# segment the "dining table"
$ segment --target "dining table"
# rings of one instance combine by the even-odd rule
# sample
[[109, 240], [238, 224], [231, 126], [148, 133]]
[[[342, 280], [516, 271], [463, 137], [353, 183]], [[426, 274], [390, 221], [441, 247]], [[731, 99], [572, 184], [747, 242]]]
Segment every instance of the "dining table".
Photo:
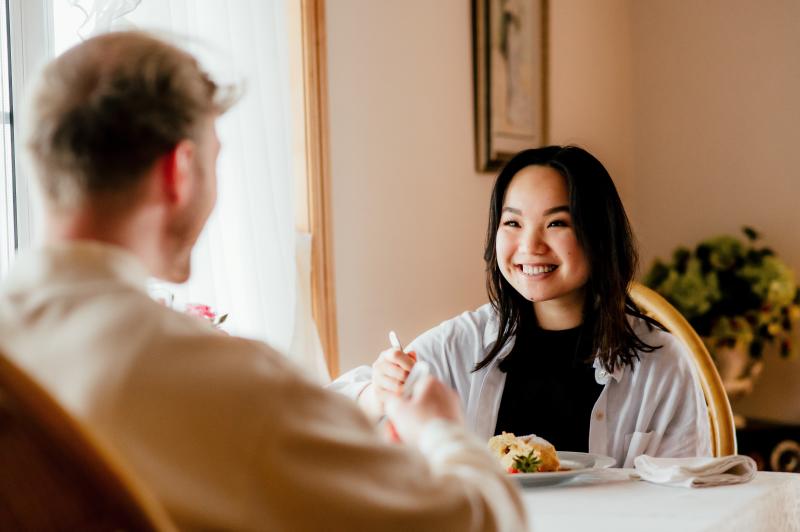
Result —
[[522, 486], [523, 500], [528, 514], [529, 530], [537, 532], [602, 531], [627, 532], [704, 532], [708, 531], [743, 532], [767, 532], [800, 531], [800, 473], [759, 472], [748, 482], [732, 485], [695, 488], [670, 486], [651, 483], [637, 478], [634, 469], [609, 468], [595, 470], [575, 476], [556, 484]]

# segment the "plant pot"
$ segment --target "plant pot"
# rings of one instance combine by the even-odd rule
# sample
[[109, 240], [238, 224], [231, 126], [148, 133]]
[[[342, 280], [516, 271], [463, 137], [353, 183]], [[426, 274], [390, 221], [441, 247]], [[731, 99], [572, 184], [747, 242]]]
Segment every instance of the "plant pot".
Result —
[[[763, 361], [752, 359], [749, 355], [749, 346], [741, 342], [732, 347], [715, 345], [711, 350], [725, 390], [731, 402], [751, 393], [755, 383], [763, 368]], [[744, 420], [742, 416], [734, 414], [735, 422], [738, 429], [744, 426]]]

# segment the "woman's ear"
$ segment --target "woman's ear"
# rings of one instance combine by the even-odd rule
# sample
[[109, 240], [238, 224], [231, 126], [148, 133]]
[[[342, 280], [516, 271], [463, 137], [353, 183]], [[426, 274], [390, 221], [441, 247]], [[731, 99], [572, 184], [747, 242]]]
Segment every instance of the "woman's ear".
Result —
[[176, 205], [186, 203], [191, 185], [191, 170], [194, 163], [193, 159], [195, 155], [195, 145], [191, 140], [185, 139], [176, 144], [172, 150], [163, 157], [161, 162], [162, 170], [161, 174], [162, 178], [162, 187], [164, 195], [169, 203]]

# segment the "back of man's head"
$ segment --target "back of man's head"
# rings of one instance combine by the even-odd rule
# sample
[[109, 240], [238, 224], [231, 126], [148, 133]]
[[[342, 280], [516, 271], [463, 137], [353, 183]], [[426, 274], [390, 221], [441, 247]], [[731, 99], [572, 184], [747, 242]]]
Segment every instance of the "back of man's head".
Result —
[[134, 191], [139, 180], [158, 159], [172, 150], [181, 140], [194, 138], [203, 119], [213, 114], [224, 112], [233, 100], [232, 92], [220, 88], [200, 67], [191, 55], [150, 35], [137, 32], [117, 32], [95, 37], [69, 50], [49, 64], [43, 71], [30, 103], [28, 147], [48, 205], [57, 208], [71, 208], [95, 197], [121, 197]]

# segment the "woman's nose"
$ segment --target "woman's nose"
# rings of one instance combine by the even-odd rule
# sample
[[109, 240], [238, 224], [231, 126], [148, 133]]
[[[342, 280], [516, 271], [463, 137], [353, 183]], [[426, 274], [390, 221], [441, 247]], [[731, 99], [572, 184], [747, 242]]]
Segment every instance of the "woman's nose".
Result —
[[532, 254], [542, 254], [546, 252], [548, 248], [543, 238], [541, 231], [537, 229], [531, 229], [525, 233], [523, 244], [526, 251]]

